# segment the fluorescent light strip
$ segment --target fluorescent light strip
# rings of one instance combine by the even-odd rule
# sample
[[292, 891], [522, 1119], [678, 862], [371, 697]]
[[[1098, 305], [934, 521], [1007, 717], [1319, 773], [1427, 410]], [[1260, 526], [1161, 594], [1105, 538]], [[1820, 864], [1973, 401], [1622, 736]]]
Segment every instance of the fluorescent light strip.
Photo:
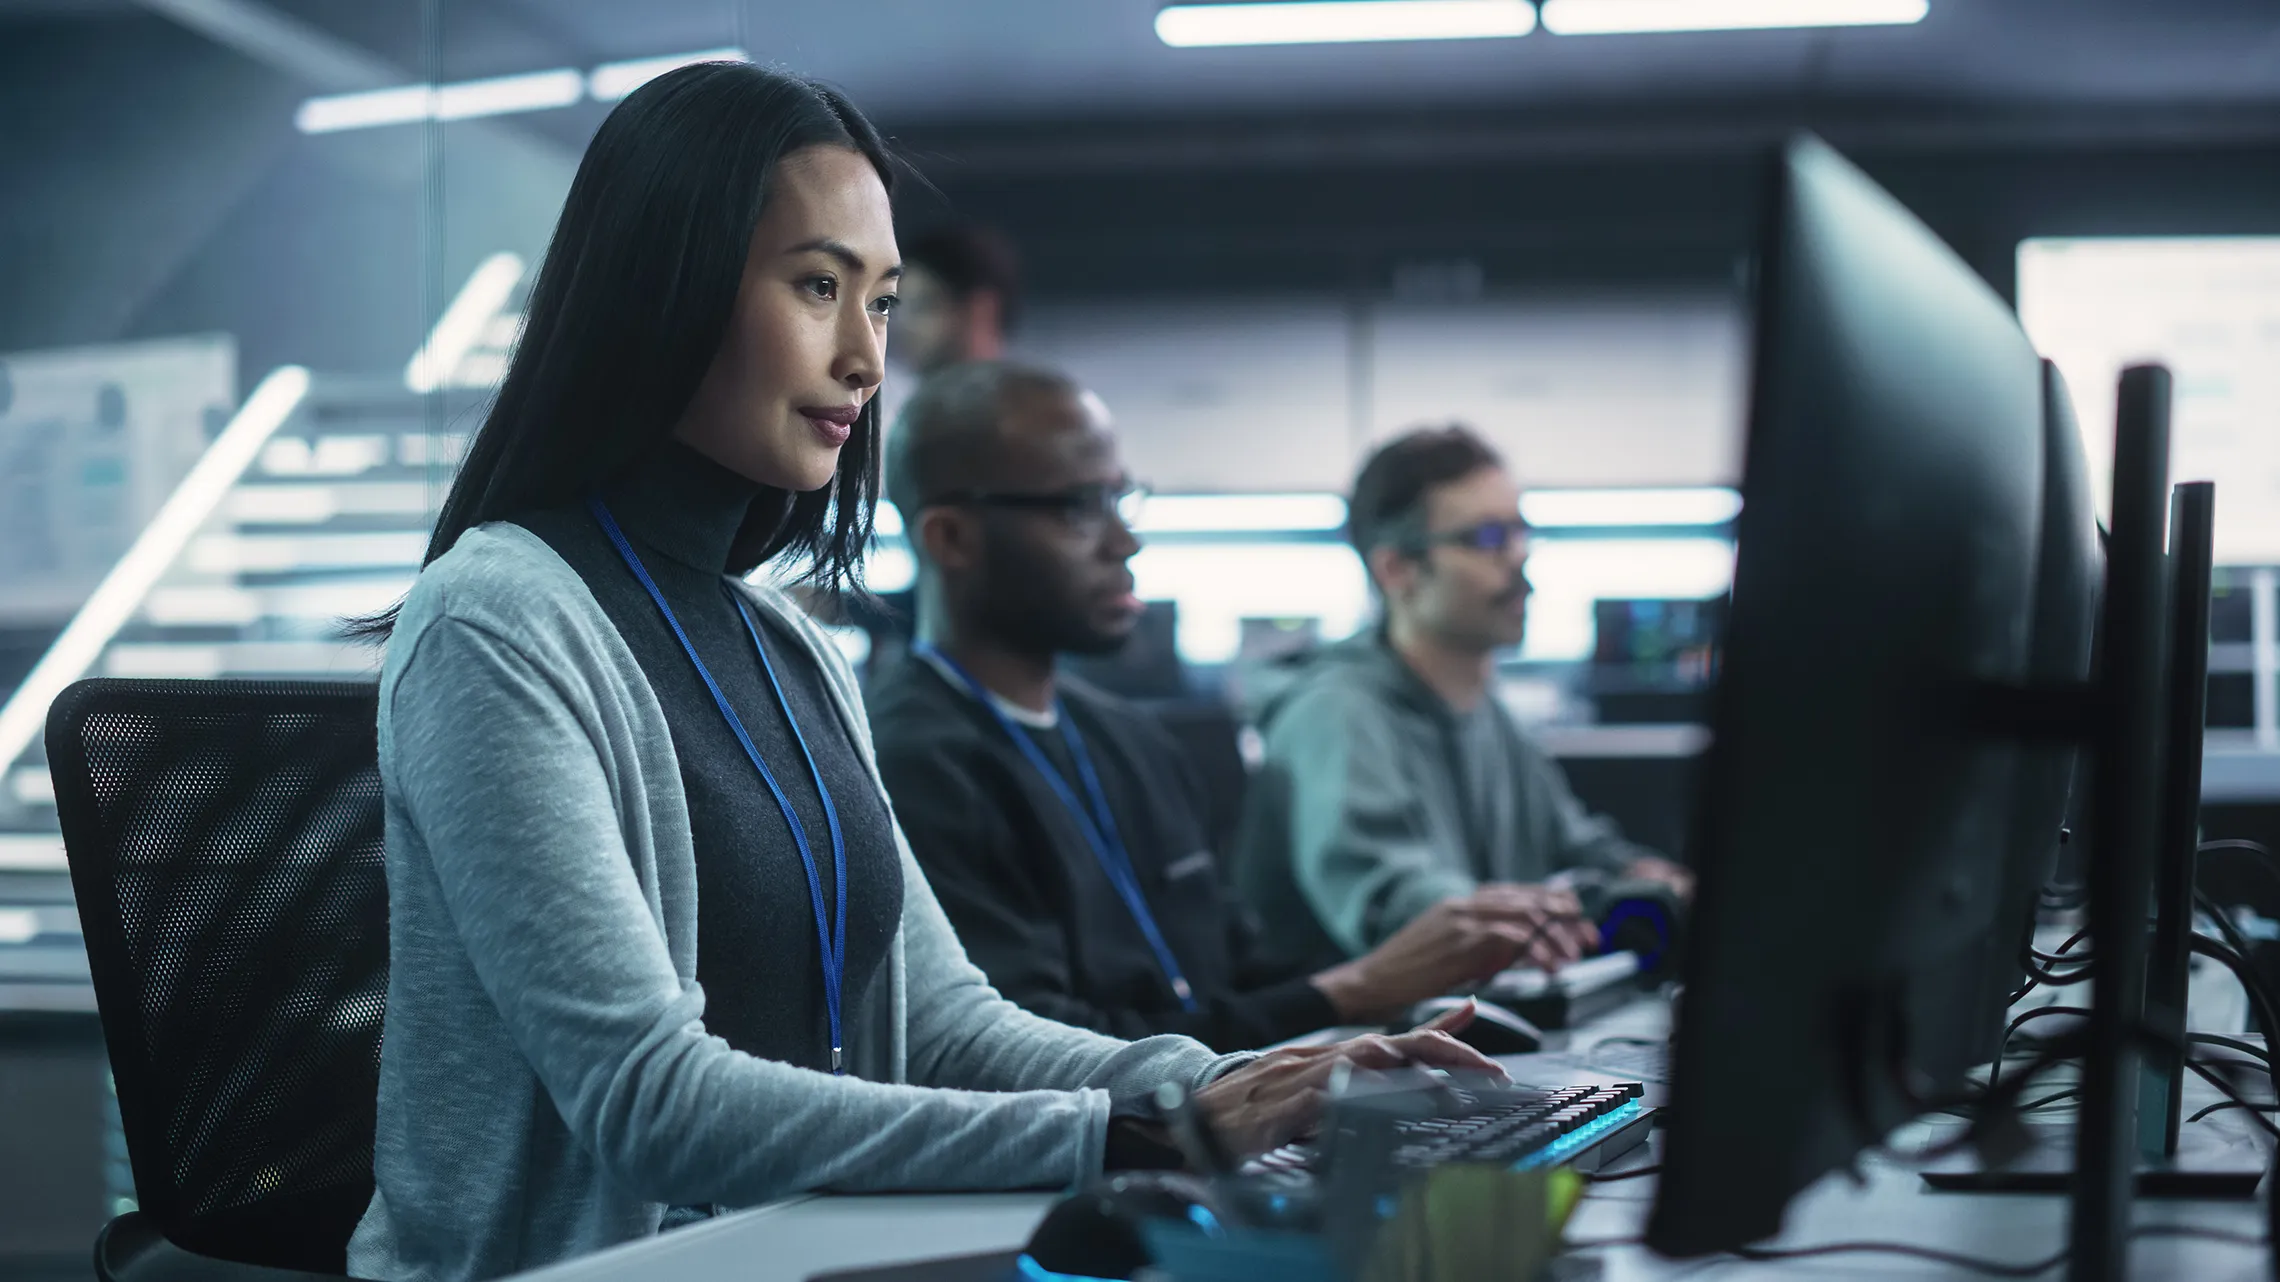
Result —
[[1341, 529], [1346, 518], [1346, 503], [1340, 496], [1329, 494], [1232, 494], [1224, 495], [1154, 495], [1143, 506], [1137, 529], [1141, 534], [1194, 533], [1320, 532]]
[[[1344, 498], [1334, 494], [1298, 493], [1280, 494], [1151, 495], [1145, 504], [1136, 531], [1143, 534], [1188, 533], [1303, 533], [1341, 530], [1347, 516]], [[906, 526], [901, 513], [890, 503], [880, 502], [874, 512], [874, 533], [883, 539], [906, 535]]]
[[269, 440], [308, 395], [310, 373], [299, 365], [276, 368], [264, 379], [86, 601], [0, 711], [0, 765], [14, 762], [40, 732], [51, 703], [62, 690], [85, 673]]
[[1595, 527], [1719, 526], [1734, 520], [1741, 508], [1742, 498], [1735, 490], [1723, 488], [1677, 489], [1537, 490], [1523, 495], [1520, 511], [1529, 524], [1540, 528]]
[[706, 62], [723, 61], [750, 62], [750, 55], [742, 48], [724, 47], [709, 50], [603, 64], [594, 68], [587, 79], [587, 92], [596, 102], [616, 102], [652, 79], [683, 66]]
[[602, 64], [589, 73], [563, 68], [439, 85], [413, 84], [305, 99], [295, 114], [296, 128], [309, 135], [434, 120], [449, 121], [568, 107], [589, 96], [597, 102], [616, 102], [650, 80], [682, 66], [711, 61], [751, 61], [743, 49], [726, 47], [688, 53]]
[[585, 92], [585, 77], [573, 68], [558, 69], [440, 85], [417, 84], [306, 99], [296, 113], [295, 124], [303, 133], [317, 134], [430, 120], [450, 121], [563, 107], [579, 103]]
[[441, 122], [564, 107], [576, 104], [584, 97], [585, 77], [578, 71], [567, 67], [544, 71], [443, 85], [436, 90], [433, 100], [434, 117]]
[[452, 377], [507, 303], [525, 271], [524, 261], [514, 253], [502, 252], [491, 255], [480, 264], [439, 319], [429, 337], [407, 365], [404, 377], [407, 388], [416, 393], [428, 393], [453, 385]]
[[420, 121], [428, 118], [433, 108], [433, 88], [423, 83], [361, 92], [310, 98], [301, 103], [295, 115], [295, 125], [304, 134], [318, 134]]
[[1525, 0], [1271, 0], [1261, 3], [1176, 4], [1158, 12], [1154, 29], [1163, 43], [1174, 48], [1524, 37], [1536, 27], [1537, 13]]
[[1542, 23], [1547, 31], [1560, 35], [1604, 34], [1885, 25], [1909, 25], [1923, 21], [1929, 10], [1928, 0], [1543, 0]]

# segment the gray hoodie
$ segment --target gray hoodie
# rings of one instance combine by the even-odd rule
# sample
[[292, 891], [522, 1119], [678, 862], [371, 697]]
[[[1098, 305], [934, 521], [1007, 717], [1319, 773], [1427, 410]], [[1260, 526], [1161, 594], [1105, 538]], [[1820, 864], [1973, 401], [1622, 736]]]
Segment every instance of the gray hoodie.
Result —
[[1499, 700], [1492, 697], [1468, 713], [1455, 713], [1372, 630], [1294, 660], [1275, 688], [1254, 701], [1252, 714], [1264, 737], [1265, 761], [1250, 791], [1235, 872], [1237, 887], [1265, 922], [1273, 954], [1295, 965], [1321, 966], [1366, 952], [1437, 902], [1468, 893], [1483, 882], [1537, 882], [1562, 869], [1582, 867], [1617, 872], [1649, 851], [1623, 840], [1609, 821], [1586, 813], [1556, 761], [1529, 737]]

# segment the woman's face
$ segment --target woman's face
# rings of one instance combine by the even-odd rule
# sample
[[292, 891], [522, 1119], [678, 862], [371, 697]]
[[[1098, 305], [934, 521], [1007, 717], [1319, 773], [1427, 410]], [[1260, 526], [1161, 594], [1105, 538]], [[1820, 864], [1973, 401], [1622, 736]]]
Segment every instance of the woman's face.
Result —
[[829, 484], [859, 414], [883, 376], [887, 318], [901, 271], [887, 192], [871, 162], [855, 149], [816, 145], [785, 155], [775, 170], [764, 212], [753, 233], [730, 330], [674, 435], [700, 452], [754, 482], [791, 491], [812, 491]]

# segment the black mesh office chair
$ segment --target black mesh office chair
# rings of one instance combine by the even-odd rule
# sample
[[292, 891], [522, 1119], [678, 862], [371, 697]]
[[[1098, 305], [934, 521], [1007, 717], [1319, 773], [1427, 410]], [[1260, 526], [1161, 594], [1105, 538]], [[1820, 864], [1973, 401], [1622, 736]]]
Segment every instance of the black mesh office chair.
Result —
[[140, 1208], [109, 1223], [96, 1241], [96, 1274], [107, 1282], [253, 1282], [341, 1275], [347, 1240], [370, 1198], [378, 1065], [387, 976], [387, 912], [373, 686], [314, 683], [89, 680], [67, 688], [48, 714], [46, 749]]

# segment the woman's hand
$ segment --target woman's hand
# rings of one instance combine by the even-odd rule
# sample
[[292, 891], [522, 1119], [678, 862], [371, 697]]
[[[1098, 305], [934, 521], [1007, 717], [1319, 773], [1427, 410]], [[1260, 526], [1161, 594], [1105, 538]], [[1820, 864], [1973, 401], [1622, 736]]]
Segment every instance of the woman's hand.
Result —
[[1331, 1080], [1342, 1064], [1355, 1069], [1387, 1069], [1416, 1065], [1487, 1075], [1501, 1082], [1505, 1075], [1499, 1065], [1450, 1035], [1470, 1023], [1475, 1009], [1470, 1002], [1413, 1031], [1395, 1036], [1365, 1036], [1327, 1046], [1276, 1050], [1214, 1081], [1195, 1094], [1194, 1105], [1223, 1147], [1238, 1161], [1267, 1151], [1316, 1130], [1326, 1105]]

